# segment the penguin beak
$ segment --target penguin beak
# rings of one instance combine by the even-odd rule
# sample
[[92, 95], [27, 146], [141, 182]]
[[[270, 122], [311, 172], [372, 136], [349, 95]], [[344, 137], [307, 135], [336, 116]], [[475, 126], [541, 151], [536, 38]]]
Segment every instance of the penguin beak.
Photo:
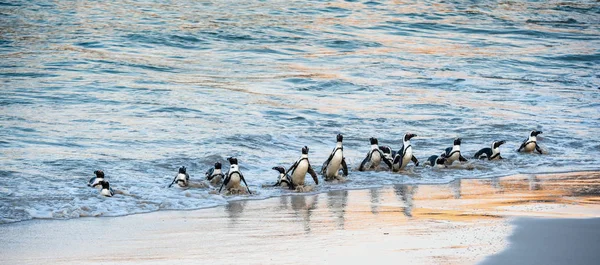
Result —
[[504, 140], [502, 140], [498, 142], [498, 146], [500, 146], [506, 143], [506, 141]]

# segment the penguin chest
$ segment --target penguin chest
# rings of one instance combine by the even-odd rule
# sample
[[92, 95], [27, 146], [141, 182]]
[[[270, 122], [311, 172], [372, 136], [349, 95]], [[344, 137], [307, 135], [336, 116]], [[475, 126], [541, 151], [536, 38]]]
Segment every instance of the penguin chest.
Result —
[[412, 147], [408, 147], [404, 152], [404, 156], [402, 158], [402, 163], [400, 167], [400, 168], [404, 168], [411, 160], [411, 159], [413, 155], [412, 151]]
[[446, 159], [451, 163], [457, 160], [459, 160], [460, 154], [460, 152], [458, 151], [453, 151], [452, 155]]
[[371, 156], [371, 161], [370, 161], [372, 165], [371, 167], [374, 168], [378, 167], [380, 163], [382, 158], [380, 153], [378, 152], [373, 152]]
[[101, 191], [101, 195], [109, 197], [113, 196], [112, 195], [111, 191], [108, 189], [102, 189]]
[[210, 181], [210, 183], [214, 185], [221, 182], [222, 180], [222, 176], [220, 175], [215, 175], [215, 177], [214, 175]]
[[328, 177], [337, 176], [340, 168], [342, 159], [343, 159], [343, 155], [341, 150], [337, 150], [333, 156], [331, 160], [327, 166], [326, 174]]
[[308, 170], [309, 164], [307, 160], [302, 160], [297, 166], [292, 175], [292, 180], [295, 185], [304, 185], [305, 176]]
[[536, 143], [534, 142], [531, 142], [527, 143], [524, 147], [524, 151], [529, 152], [533, 152], [531, 151], [535, 150]]
[[180, 187], [186, 187], [187, 185], [187, 178], [185, 174], [178, 174], [177, 177], [176, 181]]
[[229, 189], [232, 188], [236, 188], [240, 186], [241, 179], [240, 175], [236, 172], [234, 172], [230, 174], [230, 179], [227, 185], [228, 190]]

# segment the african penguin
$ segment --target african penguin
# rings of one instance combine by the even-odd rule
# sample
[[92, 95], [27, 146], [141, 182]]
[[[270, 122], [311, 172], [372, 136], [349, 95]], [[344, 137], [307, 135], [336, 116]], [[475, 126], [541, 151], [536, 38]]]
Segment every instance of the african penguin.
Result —
[[362, 162], [358, 170], [363, 171], [371, 169], [377, 169], [381, 162], [384, 161], [387, 166], [391, 169], [392, 168], [392, 164], [382, 151], [378, 145], [378, 140], [375, 138], [370, 138], [371, 149], [364, 160]]
[[460, 138], [455, 138], [454, 142], [452, 147], [448, 147], [443, 154], [446, 158], [446, 164], [450, 165], [455, 161], [457, 161], [464, 162], [468, 160], [461, 155], [460, 147], [462, 139]]
[[215, 185], [220, 182], [221, 182], [224, 176], [224, 174], [222, 172], [222, 166], [220, 162], [216, 162], [214, 165], [214, 167], [209, 169], [205, 174], [206, 178], [211, 184]]
[[337, 140], [336, 147], [332, 151], [328, 158], [323, 164], [321, 170], [321, 175], [323, 175], [325, 180], [330, 180], [334, 179], [338, 177], [340, 167], [342, 168], [344, 176], [348, 175], [347, 165], [343, 156], [343, 144], [342, 146], [343, 137], [340, 133], [336, 136]]
[[112, 197], [114, 194], [114, 192], [110, 186], [108, 181], [101, 181], [100, 184], [102, 187], [100, 194], [107, 197]]
[[227, 159], [230, 163], [230, 168], [226, 175], [226, 176], [219, 190], [219, 194], [224, 186], [230, 191], [235, 190], [240, 190], [241, 186], [239, 183], [244, 182], [245, 185], [249, 194], [252, 194], [247, 184], [244, 177], [240, 171], [237, 158], [231, 157]]
[[434, 168], [444, 168], [447, 166], [445, 165], [446, 161], [445, 154], [443, 154], [439, 156], [435, 155], [430, 156], [425, 163], [425, 165], [429, 165]]
[[87, 185], [91, 187], [100, 188], [101, 188], [101, 182], [104, 181], [105, 178], [104, 173], [102, 170], [97, 170], [93, 172], [96, 176], [91, 178], [88, 183]]
[[412, 160], [417, 167], [419, 163], [413, 153], [411, 144], [410, 139], [418, 135], [408, 133], [403, 136], [403, 144], [401, 148], [395, 155], [392, 165], [392, 171], [396, 172], [406, 167], [407, 164]]
[[378, 147], [382, 152], [383, 153], [385, 158], [386, 158], [390, 161], [394, 161], [393, 160], [396, 154], [396, 151], [392, 150], [392, 148], [391, 147], [386, 145], [387, 146], [378, 146]]
[[474, 156], [474, 158], [479, 159], [485, 159], [487, 158], [488, 160], [503, 159], [500, 154], [500, 150], [499, 147], [507, 141], [501, 140], [503, 141], [495, 141], [491, 144], [491, 148], [484, 148], [478, 151]]
[[296, 161], [285, 173], [286, 176], [289, 172], [290, 174], [291, 182], [290, 189], [294, 189], [298, 186], [304, 186], [305, 178], [306, 173], [309, 173], [312, 177], [316, 185], [318, 185], [318, 180], [317, 175], [311, 166], [308, 157], [308, 153], [309, 149], [306, 145], [301, 149], [302, 153], [301, 158]]
[[279, 173], [277, 180], [277, 182], [272, 186], [290, 187], [291, 185], [291, 179], [289, 175], [285, 174], [285, 167], [280, 166], [277, 166], [272, 168], [272, 169], [278, 171]]
[[537, 135], [542, 134], [542, 131], [538, 131], [534, 130], [535, 131], [531, 131], [529, 136], [528, 139], [523, 142], [517, 151], [518, 152], [531, 152], [535, 150], [541, 154], [543, 154], [542, 150], [541, 149], [537, 143]]

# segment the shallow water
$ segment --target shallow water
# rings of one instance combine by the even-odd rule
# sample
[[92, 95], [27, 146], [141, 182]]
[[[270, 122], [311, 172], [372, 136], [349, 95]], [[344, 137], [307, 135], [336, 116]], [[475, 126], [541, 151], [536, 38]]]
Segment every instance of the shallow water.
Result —
[[[344, 133], [344, 153], [351, 168], [356, 168], [369, 150], [369, 137], [377, 137], [381, 143], [398, 149], [404, 132], [417, 133], [412, 142], [415, 154], [422, 162], [452, 144], [453, 137], [463, 137], [462, 152], [468, 157], [495, 140], [508, 140], [501, 149], [504, 162], [473, 162], [474, 170], [440, 170], [412, 166], [400, 173], [351, 171], [348, 183], [319, 185], [314, 192], [372, 187], [403, 183], [445, 183], [457, 178], [480, 178], [522, 173], [556, 172], [598, 169], [600, 150], [600, 74], [600, 4], [596, 1], [418, 1], [262, 1], [221, 1], [157, 3], [153, 1], [98, 2], [44, 1], [14, 1], [0, 4], [0, 223], [40, 218], [73, 218], [83, 216], [112, 216], [168, 209], [193, 209], [226, 204], [228, 200], [277, 196], [289, 192], [261, 187], [276, 181], [275, 165], [290, 166], [300, 155], [301, 146], [310, 146], [310, 158], [317, 171], [335, 145], [335, 134]], [[226, 197], [210, 194], [208, 189], [166, 189], [180, 165], [186, 165], [193, 181], [202, 179], [205, 172], [217, 159], [225, 164], [228, 156], [236, 156], [255, 195]], [[114, 188], [125, 193], [105, 199], [85, 185], [95, 169], [103, 169]], [[514, 151], [533, 128], [544, 131], [539, 141], [547, 155], [518, 154]]]

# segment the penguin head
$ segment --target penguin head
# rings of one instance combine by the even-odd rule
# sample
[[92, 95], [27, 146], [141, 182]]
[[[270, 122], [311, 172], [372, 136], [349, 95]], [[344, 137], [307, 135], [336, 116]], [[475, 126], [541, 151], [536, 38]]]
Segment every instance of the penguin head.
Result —
[[408, 133], [406, 133], [404, 137], [404, 141], [408, 141], [412, 138], [417, 136], [416, 134]]
[[343, 135], [341, 134], [337, 134], [337, 142], [342, 142], [343, 140]]
[[186, 168], [187, 167], [183, 166], [179, 168], [178, 173], [181, 174], [186, 174]]
[[462, 139], [460, 138], [456, 138], [454, 141], [454, 145], [461, 145], [461, 143]]
[[305, 145], [302, 149], [302, 153], [303, 155], [307, 155], [309, 150], [310, 149], [306, 146]]
[[237, 158], [233, 157], [229, 157], [231, 158], [228, 158], [229, 163], [232, 165], [237, 165], [238, 163], [238, 162]]
[[220, 162], [216, 162], [214, 166], [215, 169], [221, 169], [222, 166]]
[[108, 181], [101, 181], [102, 189], [110, 189], [110, 186]]
[[95, 174], [97, 178], [104, 178], [104, 172], [101, 170], [98, 170], [94, 171], [94, 173]]
[[438, 165], [445, 165], [447, 158], [446, 159], [445, 155], [441, 155], [443, 156], [439, 156], [436, 160], [435, 163]]
[[531, 131], [530, 136], [533, 137], [543, 133], [542, 131], [538, 131], [534, 130], [535, 131]]
[[281, 166], [275, 166], [277, 167], [273, 167], [272, 169], [277, 171], [282, 174], [286, 173], [285, 172], [285, 168]]
[[372, 137], [371, 139], [370, 137], [370, 141], [371, 145], [377, 145], [378, 144], [378, 140], [377, 139]]
[[507, 142], [504, 140], [500, 140], [502, 141], [494, 141], [492, 144], [492, 149], [495, 149], [499, 147], [503, 144]]

